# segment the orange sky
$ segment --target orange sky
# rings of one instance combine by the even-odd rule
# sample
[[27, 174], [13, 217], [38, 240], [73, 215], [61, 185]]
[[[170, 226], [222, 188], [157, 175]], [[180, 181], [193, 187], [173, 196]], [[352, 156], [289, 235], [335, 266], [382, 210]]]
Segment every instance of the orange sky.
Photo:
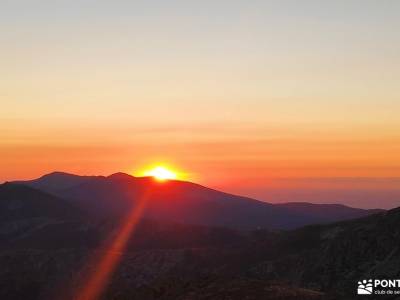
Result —
[[2, 45], [0, 93], [0, 181], [31, 178], [56, 170], [82, 174], [108, 174], [119, 171], [138, 174], [149, 165], [162, 162], [186, 174], [186, 179], [229, 191], [263, 198], [267, 188], [370, 188], [389, 189], [398, 188], [400, 175], [400, 89], [400, 39], [396, 29], [400, 26], [398, 15], [399, 5], [395, 0], [382, 5], [375, 1], [363, 1], [362, 10], [358, 1], [334, 2], [321, 6], [319, 1], [309, 1], [300, 8], [294, 2], [267, 1], [250, 4], [246, 2], [179, 1], [147, 3], [119, 1], [94, 5], [89, 2], [47, 1], [36, 4], [9, 2], [0, 12], [0, 41]]
[[400, 140], [395, 131], [391, 132], [378, 127], [366, 126], [352, 127], [352, 130], [326, 125], [318, 128], [315, 124], [306, 124], [289, 127], [263, 124], [259, 125], [219, 123], [187, 127], [183, 124], [162, 128], [152, 128], [150, 124], [148, 129], [123, 127], [119, 128], [106, 128], [100, 125], [94, 128], [73, 125], [69, 128], [44, 127], [26, 123], [26, 127], [3, 132], [2, 146], [0, 150], [1, 159], [0, 178], [6, 180], [36, 177], [50, 171], [59, 170], [81, 174], [108, 174], [119, 171], [140, 175], [144, 168], [156, 164], [166, 164], [179, 171], [186, 173], [186, 179], [217, 187], [221, 186], [229, 188], [231, 183], [236, 189], [242, 185], [262, 186], [267, 185], [279, 185], [275, 179], [284, 178], [379, 177], [377, 178], [399, 177], [400, 161]]

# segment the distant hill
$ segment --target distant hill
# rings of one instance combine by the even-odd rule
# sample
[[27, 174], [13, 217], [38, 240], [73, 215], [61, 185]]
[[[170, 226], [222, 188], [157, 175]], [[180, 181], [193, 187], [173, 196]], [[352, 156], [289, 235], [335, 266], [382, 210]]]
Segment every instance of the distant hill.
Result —
[[288, 202], [290, 203], [276, 204], [276, 206], [290, 209], [292, 211], [304, 214], [308, 214], [312, 217], [320, 217], [323, 222], [332, 222], [340, 220], [354, 219], [385, 211], [381, 209], [367, 209], [353, 208], [346, 206], [342, 204], [318, 204], [303, 202]]
[[222, 226], [237, 229], [243, 229], [250, 230], [259, 228], [278, 229], [291, 229], [310, 224], [331, 222], [360, 217], [379, 212], [381, 210], [363, 210], [340, 205], [321, 205], [305, 203], [272, 204], [245, 197], [238, 196], [218, 191], [190, 182], [172, 180], [163, 182], [159, 182], [149, 177], [135, 177], [122, 173], [117, 173], [107, 177], [99, 176], [78, 176], [59, 172], [55, 172], [34, 180], [21, 182], [18, 183], [38, 188], [63, 198], [67, 199], [92, 215], [103, 218], [123, 216], [137, 203], [138, 199], [146, 198], [146, 206], [144, 217], [156, 220], [208, 226]]

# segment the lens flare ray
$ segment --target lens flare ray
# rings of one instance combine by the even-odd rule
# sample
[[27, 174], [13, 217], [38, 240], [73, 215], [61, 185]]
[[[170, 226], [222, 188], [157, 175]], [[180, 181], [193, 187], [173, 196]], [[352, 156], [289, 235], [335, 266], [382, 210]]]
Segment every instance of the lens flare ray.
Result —
[[137, 203], [132, 209], [120, 226], [115, 237], [105, 243], [106, 244], [102, 247], [106, 251], [101, 251], [89, 264], [89, 268], [81, 289], [79, 289], [74, 298], [74, 300], [97, 300], [107, 287], [113, 273], [121, 260], [128, 241], [133, 234], [138, 223], [139, 222], [148, 199], [148, 193], [144, 193], [144, 196], [140, 199], [138, 199]]

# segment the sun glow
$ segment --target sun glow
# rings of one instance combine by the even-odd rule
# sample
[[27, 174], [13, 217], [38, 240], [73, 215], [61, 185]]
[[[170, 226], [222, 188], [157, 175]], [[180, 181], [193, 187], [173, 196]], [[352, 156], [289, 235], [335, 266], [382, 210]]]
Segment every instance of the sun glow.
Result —
[[147, 176], [151, 176], [160, 181], [175, 179], [177, 178], [177, 174], [174, 172], [166, 168], [161, 166], [158, 166], [153, 169], [145, 172], [144, 175]]

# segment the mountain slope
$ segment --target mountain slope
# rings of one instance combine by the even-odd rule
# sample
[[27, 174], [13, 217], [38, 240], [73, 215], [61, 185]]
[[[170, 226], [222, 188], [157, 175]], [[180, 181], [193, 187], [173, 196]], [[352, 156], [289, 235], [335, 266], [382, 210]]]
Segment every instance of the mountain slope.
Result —
[[36, 180], [24, 182], [29, 185], [41, 188], [63, 198], [69, 199], [93, 215], [103, 217], [119, 217], [129, 212], [139, 199], [146, 199], [145, 217], [152, 219], [190, 224], [210, 226], [223, 226], [238, 229], [254, 229], [258, 228], [281, 229], [289, 229], [315, 223], [325, 223], [359, 217], [371, 214], [378, 211], [356, 209], [344, 206], [337, 207], [309, 204], [296, 204], [276, 205], [244, 197], [237, 196], [207, 188], [197, 184], [181, 181], [172, 181], [159, 182], [147, 177], [138, 178], [122, 173], [117, 173], [107, 177], [98, 176], [92, 177], [84, 177], [61, 173], [52, 173]]
[[90, 243], [91, 237], [85, 231], [85, 221], [86, 215], [79, 209], [72, 204], [58, 197], [54, 196], [33, 188], [18, 184], [5, 183], [0, 186], [0, 241], [2, 246], [8, 248], [54, 248], [62, 246], [70, 246], [85, 245], [88, 240]]
[[80, 218], [81, 213], [78, 209], [65, 200], [36, 189], [23, 185], [11, 183], [6, 183], [1, 185], [0, 186], [0, 222], [4, 222], [10, 220], [14, 221], [16, 220], [34, 218], [63, 219]]

